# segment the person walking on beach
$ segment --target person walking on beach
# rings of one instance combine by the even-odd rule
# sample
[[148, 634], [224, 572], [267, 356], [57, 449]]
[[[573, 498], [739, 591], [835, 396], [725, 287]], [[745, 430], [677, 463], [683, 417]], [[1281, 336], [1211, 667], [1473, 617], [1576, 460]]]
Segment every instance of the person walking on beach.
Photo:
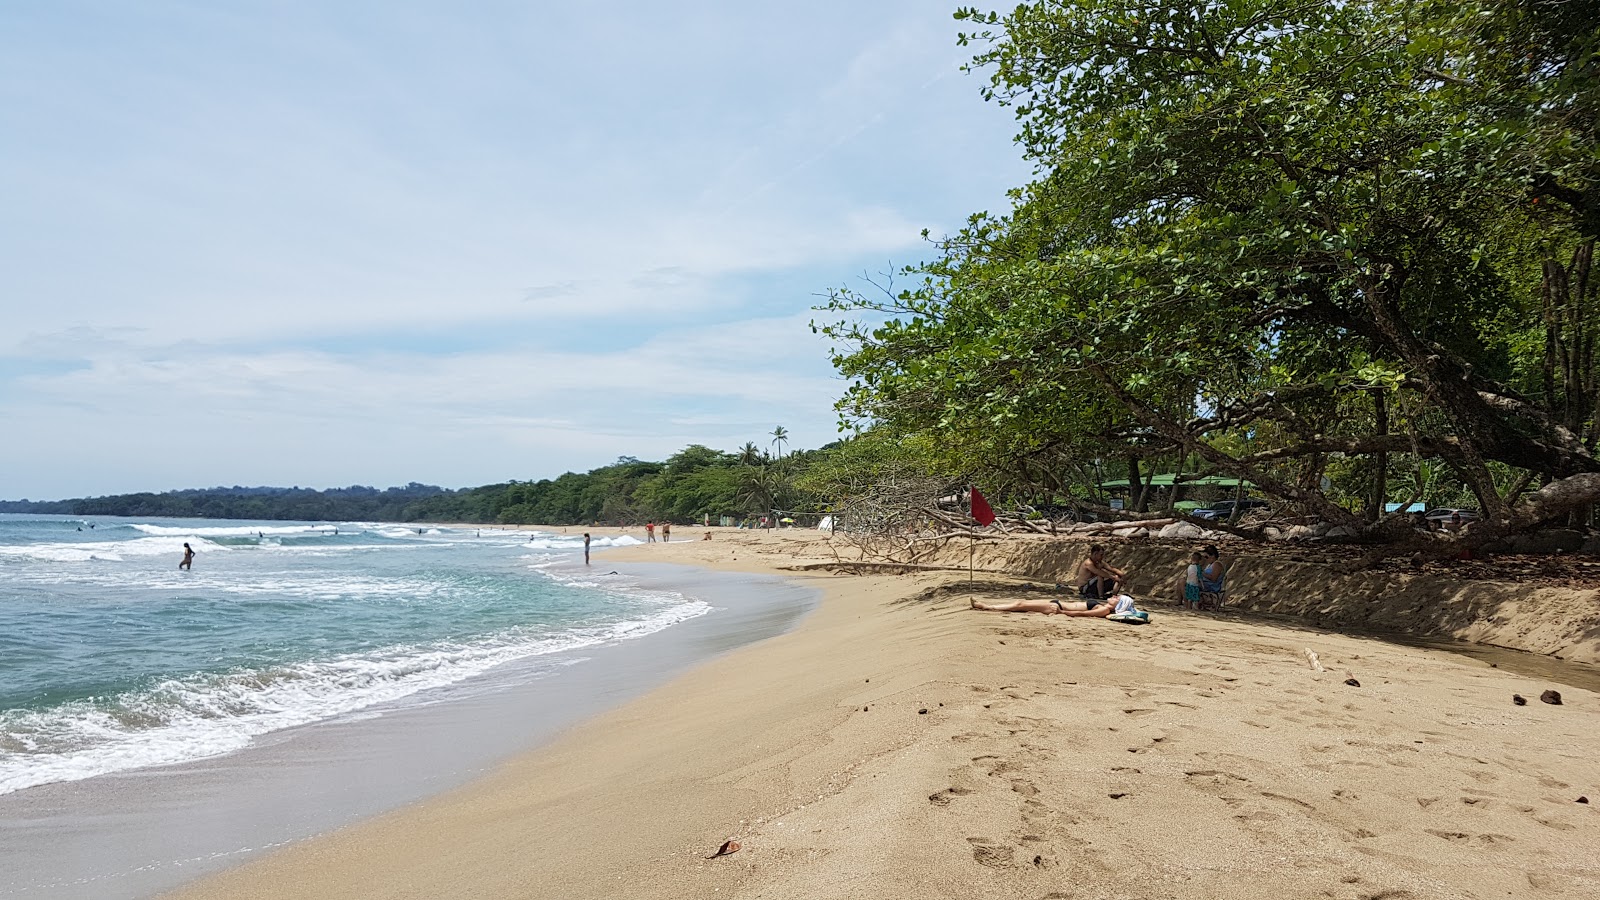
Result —
[[655, 542], [656, 539], [655, 534], [655, 525], [652, 520], [646, 524], [647, 542]]
[[590, 551], [591, 537], [590, 533], [584, 533], [584, 557], [586, 566], [590, 564]]
[[663, 542], [670, 542], [671, 527], [670, 522], [663, 522], [661, 528], [661, 537]]
[[189, 543], [185, 542], [183, 545], [184, 549], [184, 555], [178, 567], [183, 570], [191, 570], [195, 553]]

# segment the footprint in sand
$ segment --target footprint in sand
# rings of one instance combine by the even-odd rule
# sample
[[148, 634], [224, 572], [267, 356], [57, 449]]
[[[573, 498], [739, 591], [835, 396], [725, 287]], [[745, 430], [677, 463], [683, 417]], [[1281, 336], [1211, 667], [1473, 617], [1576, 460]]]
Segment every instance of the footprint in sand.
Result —
[[982, 865], [992, 868], [1006, 868], [1012, 866], [1014, 861], [1015, 848], [1005, 845], [986, 837], [970, 837], [966, 839], [973, 845], [972, 851], [975, 861]]
[[1482, 846], [1490, 847], [1515, 841], [1510, 836], [1488, 833], [1484, 834], [1472, 835], [1462, 832], [1433, 829], [1425, 829], [1425, 832], [1453, 843], [1472, 843]]
[[928, 796], [929, 801], [936, 805], [943, 806], [948, 805], [954, 797], [963, 796], [972, 793], [970, 789], [958, 787], [950, 787], [932, 794]]
[[1531, 818], [1540, 825], [1559, 831], [1571, 831], [1576, 829], [1576, 826], [1552, 817], [1542, 817], [1534, 814]]
[[1296, 798], [1271, 792], [1261, 792], [1261, 796], [1267, 798], [1281, 801], [1296, 805], [1307, 810], [1315, 811], [1316, 807], [1308, 802], [1300, 800]]

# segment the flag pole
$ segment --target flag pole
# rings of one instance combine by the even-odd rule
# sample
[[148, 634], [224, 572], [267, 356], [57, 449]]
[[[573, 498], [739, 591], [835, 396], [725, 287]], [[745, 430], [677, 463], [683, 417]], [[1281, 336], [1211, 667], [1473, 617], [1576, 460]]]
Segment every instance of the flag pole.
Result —
[[969, 513], [972, 517], [972, 523], [969, 527], [969, 593], [973, 590], [974, 580], [974, 563], [976, 540], [976, 514], [971, 497], [971, 493], [974, 489], [969, 487]]
[[976, 539], [976, 530], [974, 527], [969, 533], [970, 540], [969, 547], [969, 592], [974, 584], [974, 562]]

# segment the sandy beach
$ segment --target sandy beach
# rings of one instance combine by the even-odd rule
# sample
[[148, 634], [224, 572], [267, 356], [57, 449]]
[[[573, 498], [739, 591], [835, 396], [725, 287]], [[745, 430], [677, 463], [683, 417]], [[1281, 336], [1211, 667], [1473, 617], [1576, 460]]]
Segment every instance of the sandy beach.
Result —
[[[454, 791], [263, 857], [175, 893], [181, 898], [558, 897], [912, 898], [1600, 897], [1600, 811], [1600, 758], [1600, 695], [1457, 655], [1235, 615], [1188, 613], [1151, 603], [1155, 621], [1141, 628], [1092, 619], [971, 612], [968, 598], [1020, 596], [1037, 586], [986, 572], [969, 588], [965, 573], [851, 574], [794, 567], [838, 558], [816, 533], [763, 534], [681, 527], [675, 541], [597, 552], [596, 567], [642, 561], [785, 574], [822, 590], [821, 605], [793, 631], [717, 658]], [[1561, 706], [1539, 701], [1546, 689], [1560, 690]], [[708, 860], [729, 839], [739, 851]]]

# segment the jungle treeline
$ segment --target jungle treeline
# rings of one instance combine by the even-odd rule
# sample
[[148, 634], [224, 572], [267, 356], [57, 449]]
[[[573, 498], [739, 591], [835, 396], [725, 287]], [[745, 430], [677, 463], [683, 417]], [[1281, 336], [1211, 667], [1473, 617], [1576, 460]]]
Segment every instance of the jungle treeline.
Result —
[[733, 453], [692, 444], [661, 462], [626, 457], [583, 473], [569, 472], [556, 478], [509, 482], [454, 490], [416, 483], [384, 489], [363, 486], [329, 489], [258, 487], [222, 487], [48, 501], [0, 501], [0, 512], [96, 516], [129, 516], [273, 520], [439, 522], [489, 524], [634, 524], [652, 520], [689, 523], [728, 516], [742, 521], [780, 513], [820, 514], [840, 488], [840, 477], [872, 468], [869, 457], [884, 454], [881, 445], [870, 438], [839, 441], [822, 449], [784, 452], [785, 435], [779, 428], [774, 453], [750, 443]]

